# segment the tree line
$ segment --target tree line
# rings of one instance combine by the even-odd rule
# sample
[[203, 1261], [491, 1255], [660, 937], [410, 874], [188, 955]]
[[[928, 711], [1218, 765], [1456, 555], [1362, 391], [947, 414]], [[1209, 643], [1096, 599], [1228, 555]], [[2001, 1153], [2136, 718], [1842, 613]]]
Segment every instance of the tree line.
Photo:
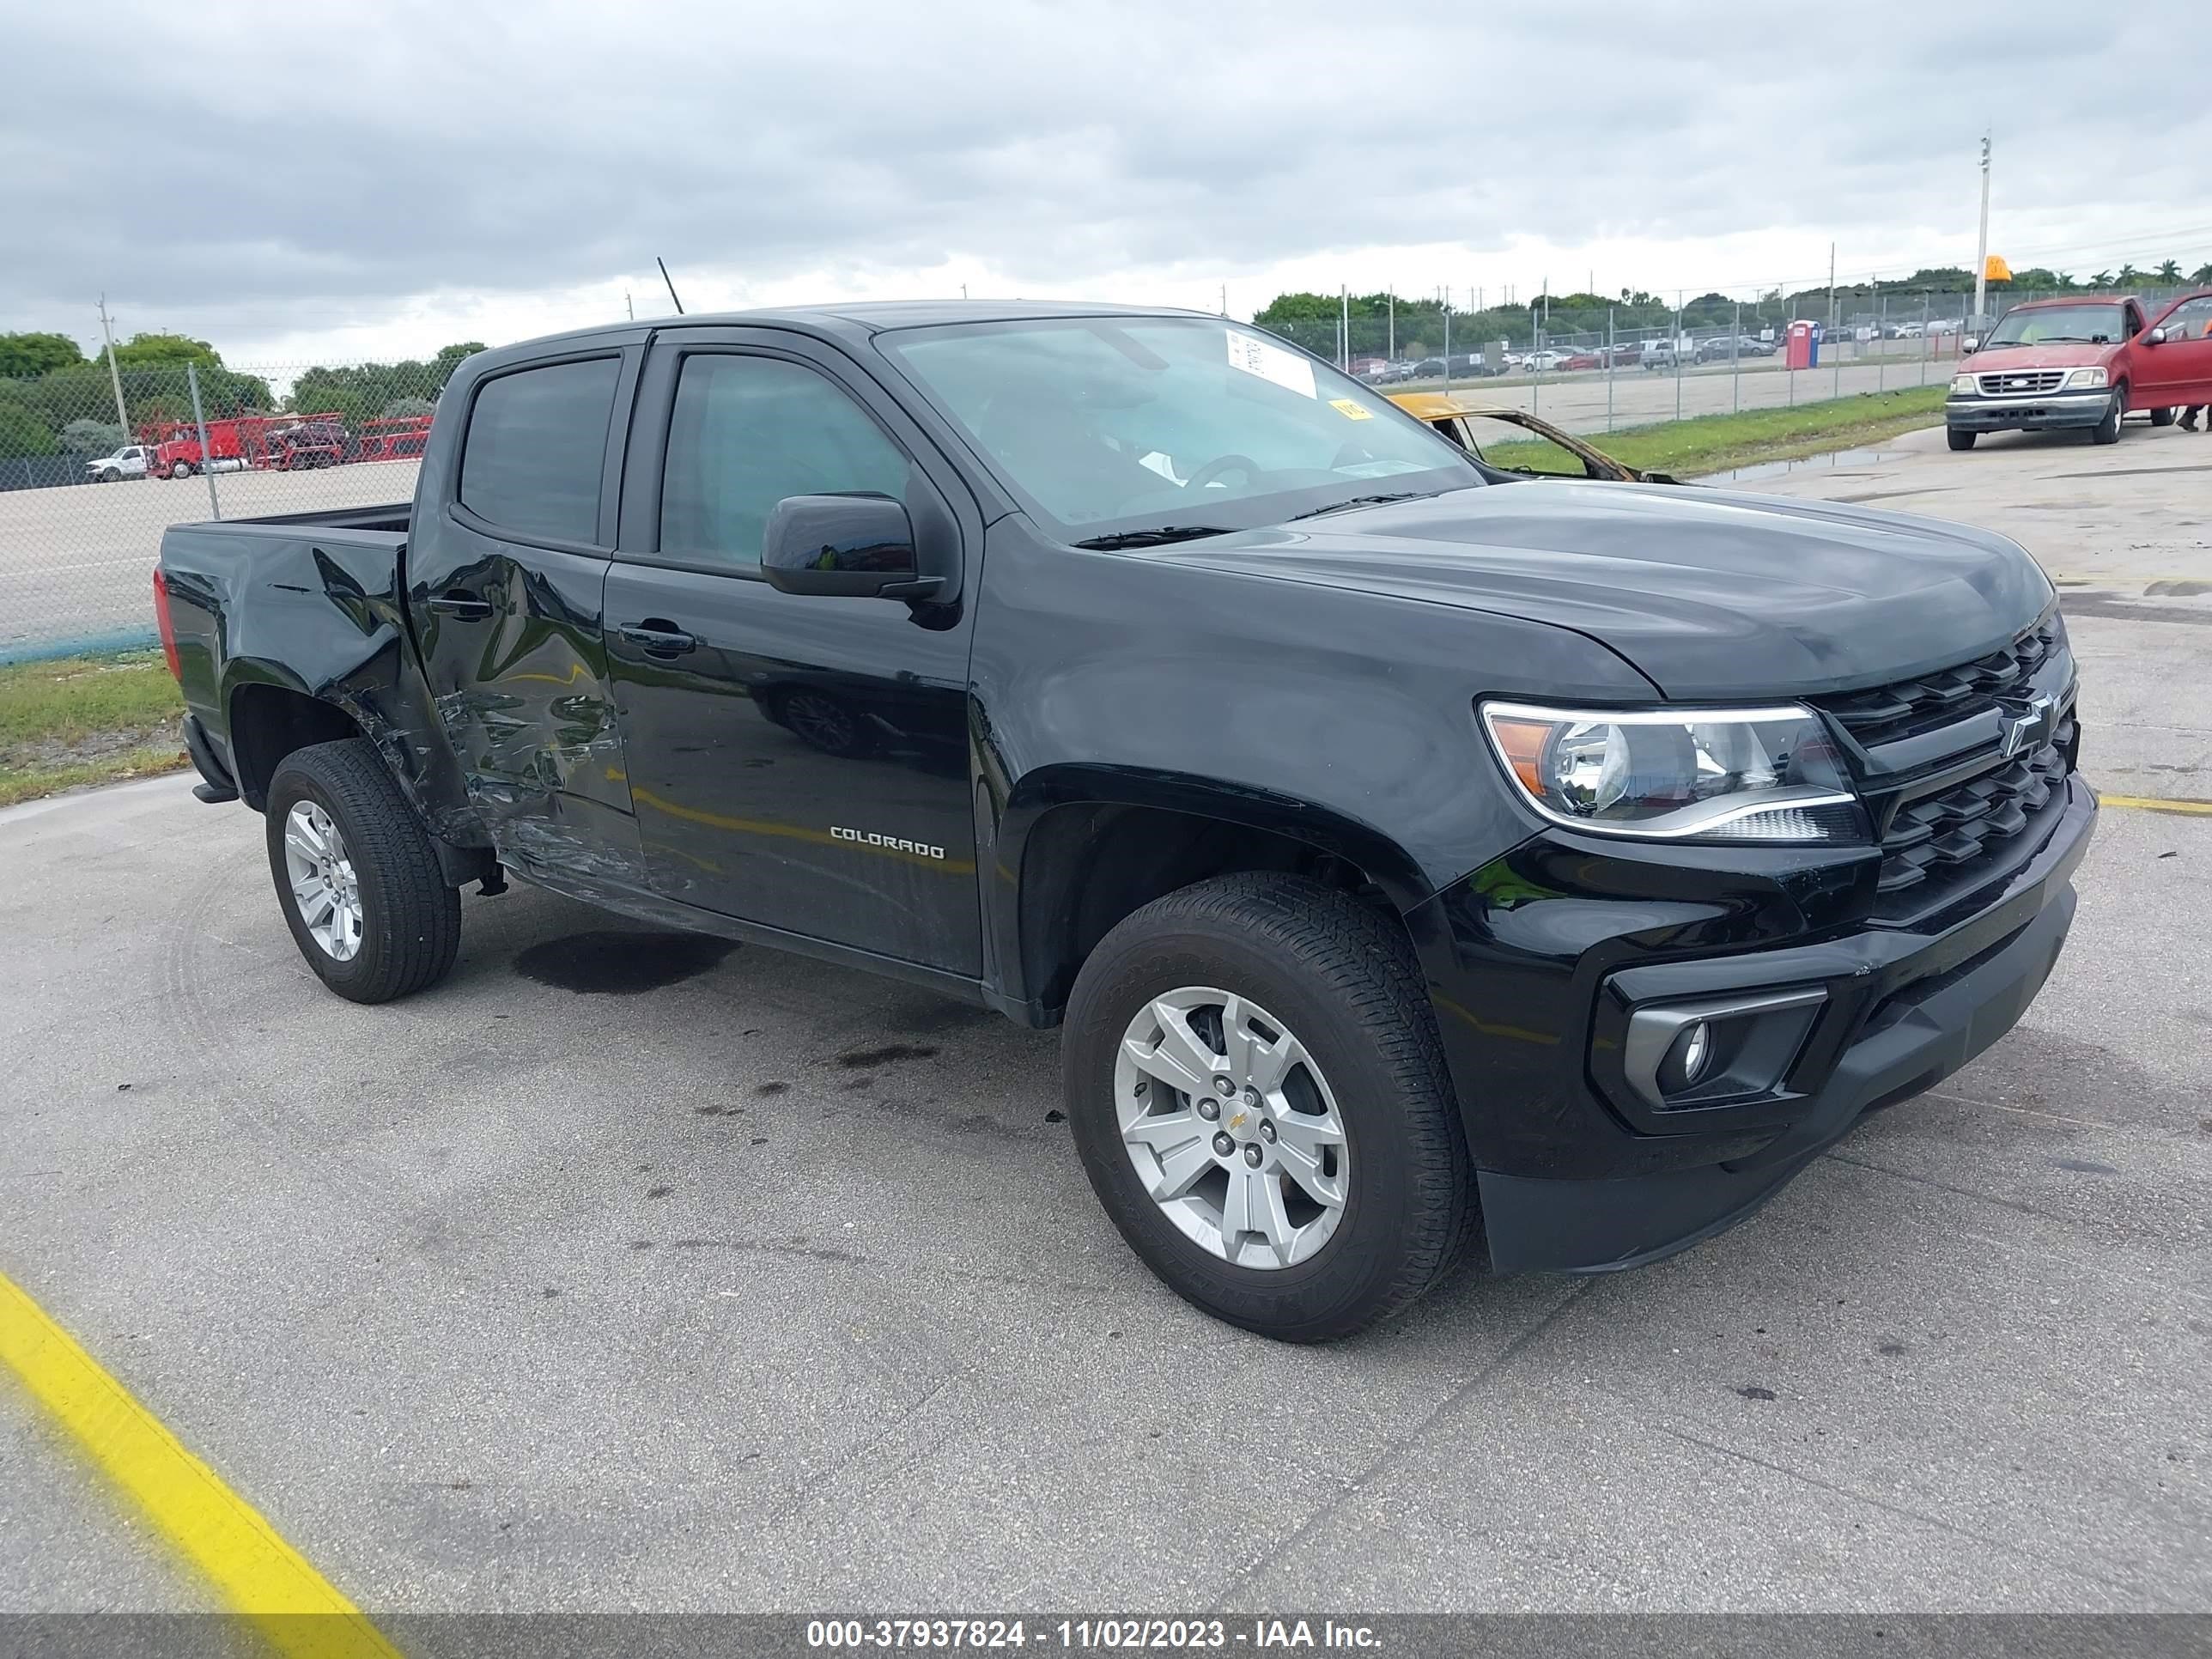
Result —
[[[1254, 314], [1253, 322], [1324, 356], [1332, 356], [1348, 308], [1350, 356], [1382, 355], [1393, 348], [1401, 359], [1444, 351], [1448, 314], [1449, 349], [1456, 355], [1500, 339], [1516, 346], [1532, 344], [1539, 330], [1550, 337], [1614, 331], [1631, 335], [1675, 328], [1700, 331], [1739, 326], [1751, 333], [1806, 317], [1826, 318], [1832, 295], [1839, 320], [1866, 315], [1884, 305], [1899, 319], [1916, 314], [1924, 296], [1971, 295], [1975, 286], [1972, 272], [1959, 267], [1928, 267], [1900, 278], [1838, 283], [1787, 293], [1778, 288], [1744, 300], [1711, 291], [1674, 303], [1649, 291], [1626, 288], [1613, 296], [1584, 292], [1540, 296], [1534, 302], [1474, 308], [1447, 305], [1438, 297], [1373, 293], [1345, 296], [1304, 292], [1283, 294]], [[2154, 285], [2212, 284], [2212, 262], [2185, 272], [2175, 259], [2147, 270], [2128, 264], [2085, 277], [2037, 266], [2014, 272], [2009, 280], [1987, 283], [1991, 306], [2001, 309], [2008, 294], [2119, 291]]]
[[[148, 426], [194, 419], [190, 375], [197, 374], [203, 413], [209, 421], [240, 416], [334, 413], [353, 428], [372, 420], [429, 413], [453, 368], [484, 346], [477, 341], [447, 345], [429, 360], [308, 368], [280, 398], [263, 376], [230, 369], [210, 343], [171, 333], [142, 333], [115, 346], [113, 378], [105, 350], [88, 357], [73, 338], [53, 331], [0, 333], [0, 459], [112, 453]], [[130, 428], [116, 421], [114, 380], [119, 380]]]

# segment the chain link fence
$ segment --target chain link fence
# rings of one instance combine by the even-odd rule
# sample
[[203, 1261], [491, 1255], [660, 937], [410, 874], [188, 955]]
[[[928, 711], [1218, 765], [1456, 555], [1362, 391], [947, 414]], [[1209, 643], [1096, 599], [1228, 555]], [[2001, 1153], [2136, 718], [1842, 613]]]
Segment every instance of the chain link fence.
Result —
[[151, 642], [150, 577], [162, 532], [174, 523], [383, 504], [410, 499], [438, 397], [459, 355], [427, 362], [238, 368], [203, 362], [112, 371], [105, 359], [26, 380], [0, 380], [0, 659]]
[[[409, 499], [440, 391], [467, 349], [455, 347], [427, 362], [238, 368], [208, 362], [112, 370], [104, 358], [27, 380], [0, 380], [0, 659], [151, 642], [150, 574], [163, 530], [175, 523], [391, 503]], [[1947, 381], [1971, 328], [1972, 293], [1887, 293], [1735, 301], [1711, 295], [1671, 306], [1646, 295], [1598, 307], [1551, 301], [1473, 308], [1440, 288], [1429, 298], [1348, 297], [1327, 315], [1289, 318], [1265, 310], [1257, 325], [1390, 391], [1449, 390], [1533, 410], [1571, 430], [1591, 434], [1689, 416], [1784, 406]], [[1818, 324], [1817, 362], [1793, 369], [1788, 347], [1792, 323]], [[2151, 315], [2185, 289], [2133, 289]], [[1992, 291], [1991, 313], [2039, 295]]]

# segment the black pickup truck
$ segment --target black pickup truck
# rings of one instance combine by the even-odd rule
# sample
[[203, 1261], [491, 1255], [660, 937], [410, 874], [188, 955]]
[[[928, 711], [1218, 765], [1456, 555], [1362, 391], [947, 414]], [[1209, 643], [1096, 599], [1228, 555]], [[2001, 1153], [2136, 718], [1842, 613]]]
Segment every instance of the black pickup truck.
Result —
[[1133, 1248], [1177, 1291], [1227, 1321], [1292, 1340], [1341, 1336], [1412, 1302], [1478, 1240], [1496, 1270], [1607, 1271], [1654, 1260], [1741, 1218], [1866, 1114], [1921, 1092], [2007, 1031], [2042, 985], [2067, 933], [2096, 800], [2076, 771], [2075, 671], [2051, 585], [2001, 536], [1852, 507], [1610, 483], [1515, 483], [1330, 366], [1220, 318], [1092, 306], [945, 304], [833, 307], [595, 329], [475, 356], [445, 389], [410, 507], [173, 527], [163, 539], [155, 605], [186, 699], [200, 795], [262, 811], [277, 898], [306, 961], [339, 994], [371, 1003], [425, 989], [455, 961], [466, 885], [495, 894], [511, 876], [653, 922], [767, 943], [893, 975], [1063, 1032], [1066, 1111], [1091, 1180]]

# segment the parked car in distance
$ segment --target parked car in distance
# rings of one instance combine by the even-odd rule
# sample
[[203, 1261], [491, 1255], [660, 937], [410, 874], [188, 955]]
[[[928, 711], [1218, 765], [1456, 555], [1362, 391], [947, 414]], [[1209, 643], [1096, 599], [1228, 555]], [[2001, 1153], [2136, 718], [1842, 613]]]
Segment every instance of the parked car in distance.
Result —
[[1595, 351], [1577, 351], [1565, 356], [1558, 365], [1560, 370], [1568, 372], [1595, 369], [1601, 366], [1601, 360]]
[[2011, 308], [1962, 358], [1945, 403], [1947, 439], [1953, 450], [1969, 450], [1984, 431], [2080, 429], [2099, 445], [2117, 442], [2124, 413], [2147, 410], [2154, 425], [2171, 424], [2177, 409], [2212, 403], [2212, 289], [2175, 299], [2147, 322], [2141, 303], [2131, 296], [2070, 297], [2027, 302]]
[[144, 478], [149, 475], [149, 451], [148, 446], [133, 444], [125, 446], [108, 455], [87, 460], [84, 465], [84, 476], [92, 482], [112, 483], [130, 478]]
[[1529, 351], [1523, 359], [1524, 367], [1532, 372], [1553, 372], [1563, 367], [1570, 354], [1561, 349], [1552, 348], [1543, 348]]
[[[337, 996], [370, 1005], [428, 990], [460, 951], [465, 885], [488, 896], [518, 878], [660, 929], [691, 929], [877, 973], [1061, 1033], [1062, 1101], [1074, 1152], [1123, 1238], [1170, 1287], [1212, 1315], [1280, 1340], [1340, 1338], [1409, 1305], [1475, 1249], [1497, 1270], [1613, 1271], [1663, 1257], [1740, 1220], [1872, 1112], [1938, 1085], [2020, 1018], [2064, 941], [2097, 803], [2079, 772], [2074, 664], [2051, 586], [2021, 547], [1990, 532], [1833, 503], [1577, 478], [1504, 483], [1466, 450], [1324, 362], [1216, 315], [984, 301], [836, 306], [609, 325], [471, 356], [440, 398], [411, 503], [170, 526], [152, 590], [202, 797], [260, 811], [276, 903], [307, 965]], [[408, 1048], [416, 1022], [267, 1010], [356, 1068]], [[1047, 1180], [1052, 1140], [1015, 1124], [981, 1127], [1021, 1181]], [[562, 1100], [563, 1114], [687, 1109], [628, 1091]], [[693, 1042], [717, 1045], [742, 1018], [702, 996]], [[827, 1208], [902, 1168], [881, 1158], [847, 1170]], [[837, 1133], [807, 1103], [766, 1103], [794, 1133]]]
[[1640, 349], [1638, 362], [1646, 369], [1672, 368], [1678, 365], [1677, 346], [1671, 339], [1645, 342]]
[[1422, 360], [1413, 365], [1412, 378], [1419, 379], [1442, 378], [1446, 372], [1446, 364], [1443, 357], [1430, 357]]

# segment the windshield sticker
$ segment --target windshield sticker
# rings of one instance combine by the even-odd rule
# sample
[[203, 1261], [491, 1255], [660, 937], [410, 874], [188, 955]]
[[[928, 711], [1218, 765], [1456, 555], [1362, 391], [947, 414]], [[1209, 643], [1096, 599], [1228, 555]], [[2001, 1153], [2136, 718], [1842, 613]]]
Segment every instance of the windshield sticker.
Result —
[[1274, 383], [1309, 398], [1318, 398], [1311, 363], [1299, 355], [1250, 335], [1232, 330], [1225, 331], [1228, 363], [1233, 368]]
[[1363, 421], [1373, 418], [1372, 412], [1352, 398], [1337, 398], [1329, 400], [1330, 405], [1348, 419]]

